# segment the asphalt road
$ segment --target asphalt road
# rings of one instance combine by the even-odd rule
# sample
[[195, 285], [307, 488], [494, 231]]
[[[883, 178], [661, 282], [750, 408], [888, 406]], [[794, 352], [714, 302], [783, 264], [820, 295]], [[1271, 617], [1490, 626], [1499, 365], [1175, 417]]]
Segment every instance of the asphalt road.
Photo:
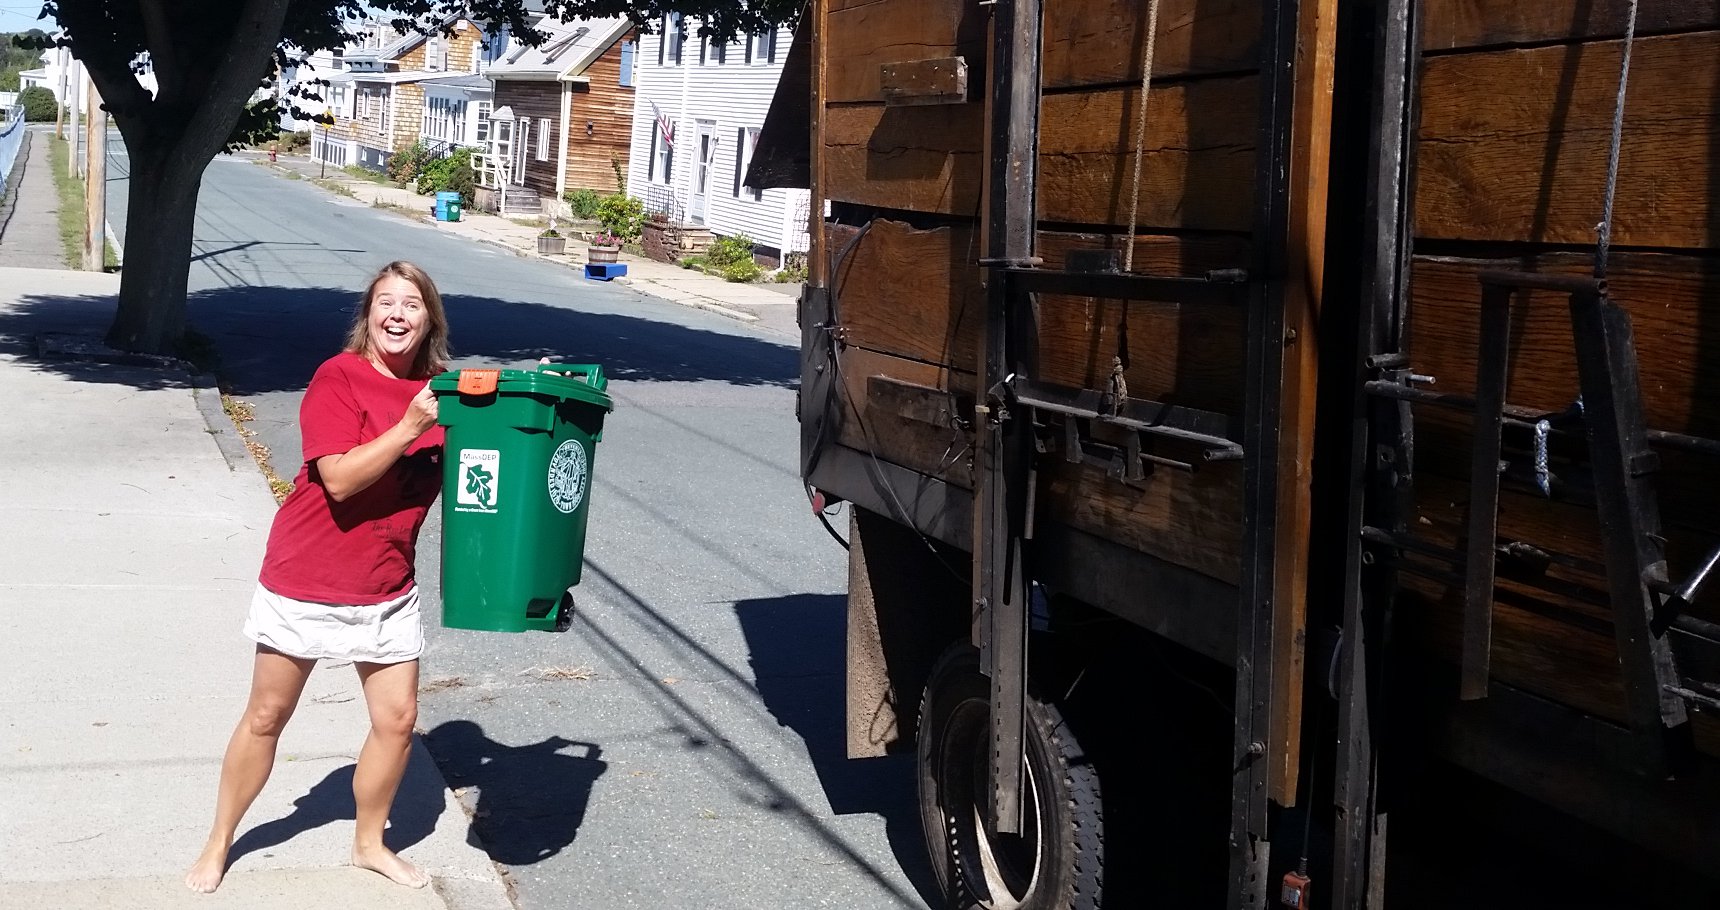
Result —
[[[475, 814], [474, 834], [515, 880], [521, 908], [925, 907], [929, 894], [909, 762], [897, 759], [848, 762], [842, 755], [844, 553], [816, 523], [798, 481], [793, 342], [710, 314], [582, 278], [576, 272], [439, 234], [434, 226], [359, 205], [245, 160], [222, 157], [203, 180], [190, 280], [190, 320], [216, 342], [233, 394], [254, 404], [258, 434], [289, 478], [298, 463], [297, 402], [314, 367], [339, 348], [357, 295], [377, 268], [394, 257], [416, 260], [434, 275], [447, 301], [457, 366], [524, 365], [542, 355], [604, 364], [616, 404], [596, 456], [590, 537], [576, 623], [569, 633], [496, 634], [443, 630], [438, 623], [440, 523], [436, 509], [420, 543], [420, 578], [430, 609], [420, 725], [436, 758]], [[117, 141], [110, 167], [110, 217], [123, 239], [127, 167]], [[232, 628], [209, 633], [237, 637], [244, 604], [235, 603]]]

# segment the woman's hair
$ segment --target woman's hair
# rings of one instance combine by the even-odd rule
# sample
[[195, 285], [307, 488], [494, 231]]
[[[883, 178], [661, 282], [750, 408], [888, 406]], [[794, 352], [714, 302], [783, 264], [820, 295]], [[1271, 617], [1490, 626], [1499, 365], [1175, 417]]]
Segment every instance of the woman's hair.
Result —
[[369, 283], [350, 329], [345, 350], [368, 358], [371, 352], [369, 325], [370, 309], [378, 286], [384, 279], [392, 277], [408, 281], [416, 287], [423, 301], [426, 315], [425, 333], [412, 367], [412, 376], [403, 378], [425, 378], [443, 370], [449, 358], [448, 343], [448, 323], [440, 294], [433, 281], [422, 268], [408, 261], [394, 261], [383, 267]]

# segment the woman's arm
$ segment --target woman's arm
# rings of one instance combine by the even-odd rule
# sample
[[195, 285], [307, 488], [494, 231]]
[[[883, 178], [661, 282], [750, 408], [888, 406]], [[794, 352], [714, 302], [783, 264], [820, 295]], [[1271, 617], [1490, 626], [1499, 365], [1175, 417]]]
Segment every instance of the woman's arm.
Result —
[[372, 485], [401, 457], [409, 446], [437, 422], [437, 400], [427, 385], [414, 397], [400, 421], [381, 435], [344, 453], [324, 456], [314, 462], [323, 488], [334, 501], [343, 502]]

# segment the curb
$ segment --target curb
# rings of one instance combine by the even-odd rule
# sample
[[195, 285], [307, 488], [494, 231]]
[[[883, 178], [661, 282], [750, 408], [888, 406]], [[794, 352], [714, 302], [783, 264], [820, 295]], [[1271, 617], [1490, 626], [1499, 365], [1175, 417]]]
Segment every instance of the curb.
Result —
[[232, 422], [227, 416], [222, 406], [221, 393], [212, 374], [203, 373], [192, 376], [194, 401], [205, 422], [207, 432], [213, 437], [230, 470], [238, 472], [246, 465], [267, 483], [266, 477], [238, 434]]

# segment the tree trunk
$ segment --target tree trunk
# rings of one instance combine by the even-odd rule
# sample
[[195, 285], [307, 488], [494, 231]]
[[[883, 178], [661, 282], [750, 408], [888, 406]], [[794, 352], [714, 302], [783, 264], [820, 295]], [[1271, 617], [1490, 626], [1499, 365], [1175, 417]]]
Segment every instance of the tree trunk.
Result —
[[106, 340], [110, 346], [129, 351], [162, 354], [173, 354], [184, 334], [186, 319], [186, 295], [198, 195], [206, 160], [189, 165], [174, 154], [173, 142], [136, 144], [127, 139], [131, 165], [125, 263], [122, 271], [118, 310]]

